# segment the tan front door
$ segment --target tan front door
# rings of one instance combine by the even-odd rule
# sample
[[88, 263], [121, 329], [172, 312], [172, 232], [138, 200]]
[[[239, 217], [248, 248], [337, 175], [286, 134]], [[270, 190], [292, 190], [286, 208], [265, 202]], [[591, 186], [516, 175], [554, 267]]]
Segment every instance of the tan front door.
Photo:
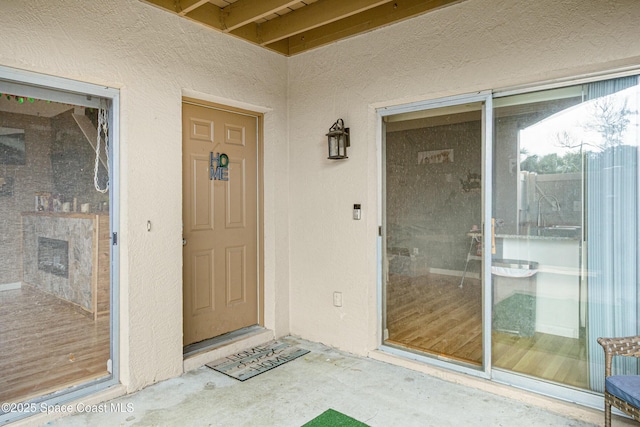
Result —
[[[183, 345], [187, 345], [258, 323], [258, 228], [257, 117], [187, 103], [183, 103], [183, 288], [184, 328]], [[210, 180], [210, 153], [228, 155], [228, 180]]]

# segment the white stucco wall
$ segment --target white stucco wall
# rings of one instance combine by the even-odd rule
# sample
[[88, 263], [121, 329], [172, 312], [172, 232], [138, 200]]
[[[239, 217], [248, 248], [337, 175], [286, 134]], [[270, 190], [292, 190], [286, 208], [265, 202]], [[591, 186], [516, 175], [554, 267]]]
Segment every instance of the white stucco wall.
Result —
[[[182, 257], [181, 98], [185, 89], [190, 96], [197, 94], [265, 112], [265, 164], [279, 164], [278, 169], [266, 168], [264, 177], [265, 197], [265, 323], [279, 334], [288, 333], [288, 217], [285, 198], [280, 197], [289, 184], [286, 163], [279, 160], [287, 157], [286, 58], [217, 32], [135, 0], [43, 0], [37, 1], [3, 0], [0, 9], [0, 65], [119, 88], [121, 92], [120, 143], [121, 188], [120, 223], [121, 355], [122, 381], [130, 392], [154, 382], [181, 374], [183, 369], [182, 341]], [[146, 232], [147, 219], [152, 222], [152, 232]]]
[[[290, 58], [289, 62], [290, 160], [291, 333], [360, 354], [376, 347], [379, 328], [376, 288], [377, 274], [376, 241], [378, 218], [378, 161], [376, 107], [526, 84], [640, 65], [640, 2], [633, 0], [536, 0], [468, 0], [420, 17]], [[348, 161], [326, 161], [325, 134], [334, 121], [340, 116], [351, 129], [351, 147]], [[350, 219], [353, 203], [362, 203], [363, 218], [360, 222]], [[343, 292], [343, 308], [332, 306], [333, 291]]]

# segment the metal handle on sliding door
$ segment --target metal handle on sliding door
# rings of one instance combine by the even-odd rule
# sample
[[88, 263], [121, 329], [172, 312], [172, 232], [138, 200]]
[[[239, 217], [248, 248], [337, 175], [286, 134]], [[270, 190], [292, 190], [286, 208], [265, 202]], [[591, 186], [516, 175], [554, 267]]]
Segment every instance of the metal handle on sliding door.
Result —
[[495, 218], [492, 218], [491, 221], [491, 254], [494, 255], [496, 254], [495, 235], [495, 225], [496, 221]]

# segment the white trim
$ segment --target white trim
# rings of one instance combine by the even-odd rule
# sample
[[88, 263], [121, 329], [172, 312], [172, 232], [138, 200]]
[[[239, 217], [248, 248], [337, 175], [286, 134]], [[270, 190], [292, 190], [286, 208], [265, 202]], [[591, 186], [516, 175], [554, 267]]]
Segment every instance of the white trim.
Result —
[[16, 69], [4, 66], [0, 66], [0, 80], [3, 85], [2, 88], [8, 92], [17, 91], [21, 93], [10, 93], [14, 95], [28, 96], [42, 99], [46, 99], [57, 102], [73, 104], [95, 108], [99, 107], [99, 101], [92, 98], [94, 96], [112, 99], [119, 95], [119, 90], [116, 89], [64, 78], [36, 73], [28, 71]]
[[597, 393], [581, 389], [575, 389], [568, 386], [553, 383], [513, 372], [507, 371], [500, 369], [493, 369], [491, 379], [496, 382], [561, 400], [579, 404], [588, 407], [601, 410], [604, 406], [604, 400], [603, 396]]
[[431, 100], [414, 102], [406, 104], [381, 107], [376, 108], [377, 113], [382, 117], [428, 109], [433, 109], [457, 105], [465, 103], [482, 102], [492, 95], [491, 91], [483, 91], [470, 94], [466, 94], [439, 98]]
[[385, 141], [384, 123], [381, 115], [376, 114], [376, 157], [377, 187], [378, 195], [377, 199], [376, 244], [376, 267], [377, 271], [376, 278], [376, 293], [377, 297], [376, 312], [377, 313], [376, 334], [377, 345], [381, 345], [388, 336], [388, 331], [384, 317], [386, 304], [385, 304], [383, 288], [383, 278], [386, 272], [383, 262], [383, 249], [386, 247], [381, 236], [385, 234], [385, 227], [383, 223], [384, 216], [385, 196], [385, 185], [383, 179], [383, 164], [384, 158], [383, 153], [383, 149]]
[[640, 67], [634, 66], [632, 67], [626, 67], [606, 72], [589, 73], [571, 77], [559, 78], [541, 82], [514, 86], [501, 88], [493, 90], [493, 98], [499, 98], [514, 95], [560, 88], [594, 82], [604, 80], [631, 76], [640, 74]]
[[384, 354], [401, 358], [452, 371], [469, 375], [475, 377], [486, 379], [490, 379], [490, 376], [479, 366], [476, 368], [469, 364], [465, 364], [454, 359], [444, 357], [444, 356], [435, 355], [431, 356], [414, 352], [404, 349], [397, 348], [385, 345], [381, 345], [377, 350], [369, 353], [369, 358], [374, 354], [380, 355]]
[[[384, 200], [385, 196], [384, 179], [384, 155], [383, 136], [384, 117], [400, 114], [441, 108], [473, 103], [482, 103], [483, 130], [482, 141], [483, 170], [482, 174], [483, 194], [482, 208], [485, 220], [488, 216], [490, 225], [491, 212], [489, 212], [490, 204], [486, 205], [486, 201], [491, 199], [491, 189], [487, 182], [485, 168], [487, 164], [486, 157], [492, 155], [491, 145], [492, 141], [492, 95], [490, 91], [484, 91], [475, 93], [388, 107], [377, 108], [378, 124], [377, 134], [378, 147], [381, 154], [378, 159], [378, 191], [381, 201], [379, 205], [379, 221], [383, 231], [378, 250], [378, 296], [380, 300], [378, 306], [378, 329], [386, 328], [384, 316], [385, 280], [384, 258], [385, 212]], [[405, 349], [398, 349], [385, 345], [381, 337], [379, 350], [396, 355], [428, 364], [485, 378], [490, 378], [491, 360], [491, 323], [490, 319], [491, 307], [485, 305], [491, 301], [491, 292], [483, 292], [484, 299], [483, 326], [483, 367], [471, 368], [469, 364], [463, 364], [453, 359], [441, 356], [431, 357], [421, 354], [417, 354]], [[490, 286], [490, 272], [488, 278], [485, 272], [483, 286]], [[484, 265], [490, 264], [491, 258], [485, 256]], [[491, 236], [485, 234], [485, 245]], [[489, 169], [492, 163], [488, 161]]]
[[483, 363], [486, 374], [490, 377], [492, 366], [492, 309], [493, 311], [491, 266], [492, 260], [492, 228], [493, 206], [492, 201], [493, 177], [493, 99], [490, 94], [485, 100], [483, 108], [482, 147], [481, 184], [482, 190], [481, 213], [484, 227], [482, 261], [482, 296], [483, 300], [482, 305], [483, 309], [482, 320]]
[[119, 236], [116, 246], [111, 240], [110, 271], [111, 278], [110, 295], [110, 318], [111, 352], [110, 356], [112, 379], [113, 384], [121, 384], [120, 357], [120, 288], [119, 284], [120, 274], [120, 248], [122, 244], [122, 236], [120, 232], [120, 214], [121, 210], [120, 197], [120, 191], [121, 185], [120, 176], [120, 90], [114, 90], [115, 94], [111, 98], [111, 124], [112, 134], [110, 138], [110, 144], [111, 152], [109, 156], [110, 183], [109, 198], [110, 232], [113, 240], [114, 232]]
[[[253, 104], [213, 95], [198, 91], [184, 88], [182, 91], [182, 98], [190, 98], [197, 99], [218, 104], [229, 107], [242, 109], [261, 114], [265, 114], [273, 111], [273, 108], [265, 107]], [[194, 104], [196, 105], [207, 106], [200, 104]], [[185, 103], [184, 99], [181, 101]]]

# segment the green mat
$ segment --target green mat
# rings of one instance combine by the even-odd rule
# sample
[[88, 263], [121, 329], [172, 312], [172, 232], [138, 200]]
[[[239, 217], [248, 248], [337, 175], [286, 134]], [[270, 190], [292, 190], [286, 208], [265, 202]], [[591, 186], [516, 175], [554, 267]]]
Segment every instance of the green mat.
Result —
[[493, 317], [493, 329], [497, 331], [510, 333], [521, 336], [533, 336], [535, 332], [536, 300], [535, 296], [518, 293], [516, 293], [499, 302], [494, 306]]
[[302, 427], [369, 427], [368, 425], [348, 416], [334, 410], [330, 409], [303, 425]]

